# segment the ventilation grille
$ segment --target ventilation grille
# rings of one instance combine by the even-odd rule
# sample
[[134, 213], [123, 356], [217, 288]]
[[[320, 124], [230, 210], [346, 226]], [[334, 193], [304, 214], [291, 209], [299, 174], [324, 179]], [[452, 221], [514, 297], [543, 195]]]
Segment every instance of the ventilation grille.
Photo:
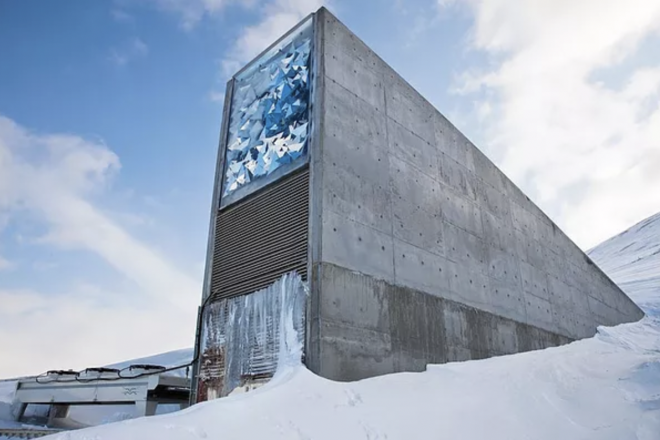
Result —
[[309, 172], [306, 167], [304, 170], [286, 177], [245, 200], [222, 211], [217, 217], [211, 286], [213, 299], [229, 298], [251, 293], [268, 286], [284, 274], [294, 270], [306, 281], [307, 278], [308, 228]]

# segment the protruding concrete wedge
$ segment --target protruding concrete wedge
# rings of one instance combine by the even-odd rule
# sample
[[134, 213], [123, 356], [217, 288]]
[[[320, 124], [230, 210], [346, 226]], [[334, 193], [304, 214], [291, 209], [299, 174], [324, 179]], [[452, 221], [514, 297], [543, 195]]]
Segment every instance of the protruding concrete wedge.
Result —
[[[330, 379], [351, 380], [392, 372], [423, 370], [428, 363], [469, 360], [555, 346], [595, 335], [597, 325], [612, 325], [641, 319], [643, 312], [535, 205], [503, 173], [424, 98], [323, 7], [294, 28], [233, 77], [228, 85], [214, 194], [202, 315], [221, 309], [207, 304], [257, 292], [293, 270], [300, 274], [310, 291], [305, 313], [305, 361], [312, 370]], [[222, 376], [230, 366], [250, 365], [250, 356], [265, 354], [258, 337], [244, 358], [224, 361], [223, 365], [206, 365], [199, 375], [212, 370]], [[200, 335], [197, 349], [202, 352], [216, 335]]]

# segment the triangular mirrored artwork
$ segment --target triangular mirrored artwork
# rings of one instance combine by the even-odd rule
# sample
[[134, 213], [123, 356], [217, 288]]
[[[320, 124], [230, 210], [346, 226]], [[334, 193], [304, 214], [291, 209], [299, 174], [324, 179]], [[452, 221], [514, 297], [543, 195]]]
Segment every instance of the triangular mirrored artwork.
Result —
[[256, 60], [257, 65], [236, 77], [231, 106], [225, 163], [223, 195], [228, 195], [240, 187], [271, 173], [282, 165], [291, 163], [307, 154], [309, 131], [310, 79], [311, 29], [304, 29], [292, 38], [286, 39], [280, 48], [270, 51], [264, 55], [264, 60]]

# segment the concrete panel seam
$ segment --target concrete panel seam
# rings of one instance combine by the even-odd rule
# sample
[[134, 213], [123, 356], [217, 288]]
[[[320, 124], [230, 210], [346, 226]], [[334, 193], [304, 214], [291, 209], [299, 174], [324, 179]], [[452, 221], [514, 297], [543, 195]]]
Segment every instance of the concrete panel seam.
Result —
[[336, 85], [336, 86], [341, 88], [348, 93], [362, 102], [370, 106], [376, 112], [384, 115], [387, 116], [385, 112], [384, 111], [379, 109], [372, 104], [350, 90], [348, 89], [338, 82], [331, 78], [326, 75], [323, 75], [325, 79], [330, 81]]
[[[393, 204], [394, 194], [392, 194], [390, 198], [390, 218], [392, 219], [391, 226], [390, 236], [394, 239], [395, 232], [394, 231], [394, 209]], [[396, 268], [396, 264], [395, 247], [393, 242], [392, 251], [393, 280], [397, 280]], [[386, 119], [385, 130], [386, 142], [388, 146], [390, 142], [390, 136], [387, 121]], [[384, 101], [384, 114], [387, 119], [387, 98]], [[391, 178], [390, 180], [390, 186], [391, 184]]]

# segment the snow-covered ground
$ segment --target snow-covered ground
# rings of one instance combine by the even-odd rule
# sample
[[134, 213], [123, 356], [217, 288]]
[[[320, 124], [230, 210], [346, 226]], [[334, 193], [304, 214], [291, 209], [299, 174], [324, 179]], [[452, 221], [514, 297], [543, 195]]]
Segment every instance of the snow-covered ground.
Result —
[[565, 439], [660, 440], [660, 214], [643, 222], [592, 250], [591, 256], [648, 314], [641, 322], [600, 329], [595, 337], [556, 348], [478, 361], [429, 366], [426, 372], [396, 374], [350, 383], [330, 382], [314, 375], [301, 366], [293, 366], [278, 373], [276, 379], [258, 391], [200, 404], [181, 412], [123, 422], [55, 435], [52, 439], [69, 440], [149, 439], [172, 440], [213, 438], [232, 439], [415, 439], [420, 438], [465, 439]]

